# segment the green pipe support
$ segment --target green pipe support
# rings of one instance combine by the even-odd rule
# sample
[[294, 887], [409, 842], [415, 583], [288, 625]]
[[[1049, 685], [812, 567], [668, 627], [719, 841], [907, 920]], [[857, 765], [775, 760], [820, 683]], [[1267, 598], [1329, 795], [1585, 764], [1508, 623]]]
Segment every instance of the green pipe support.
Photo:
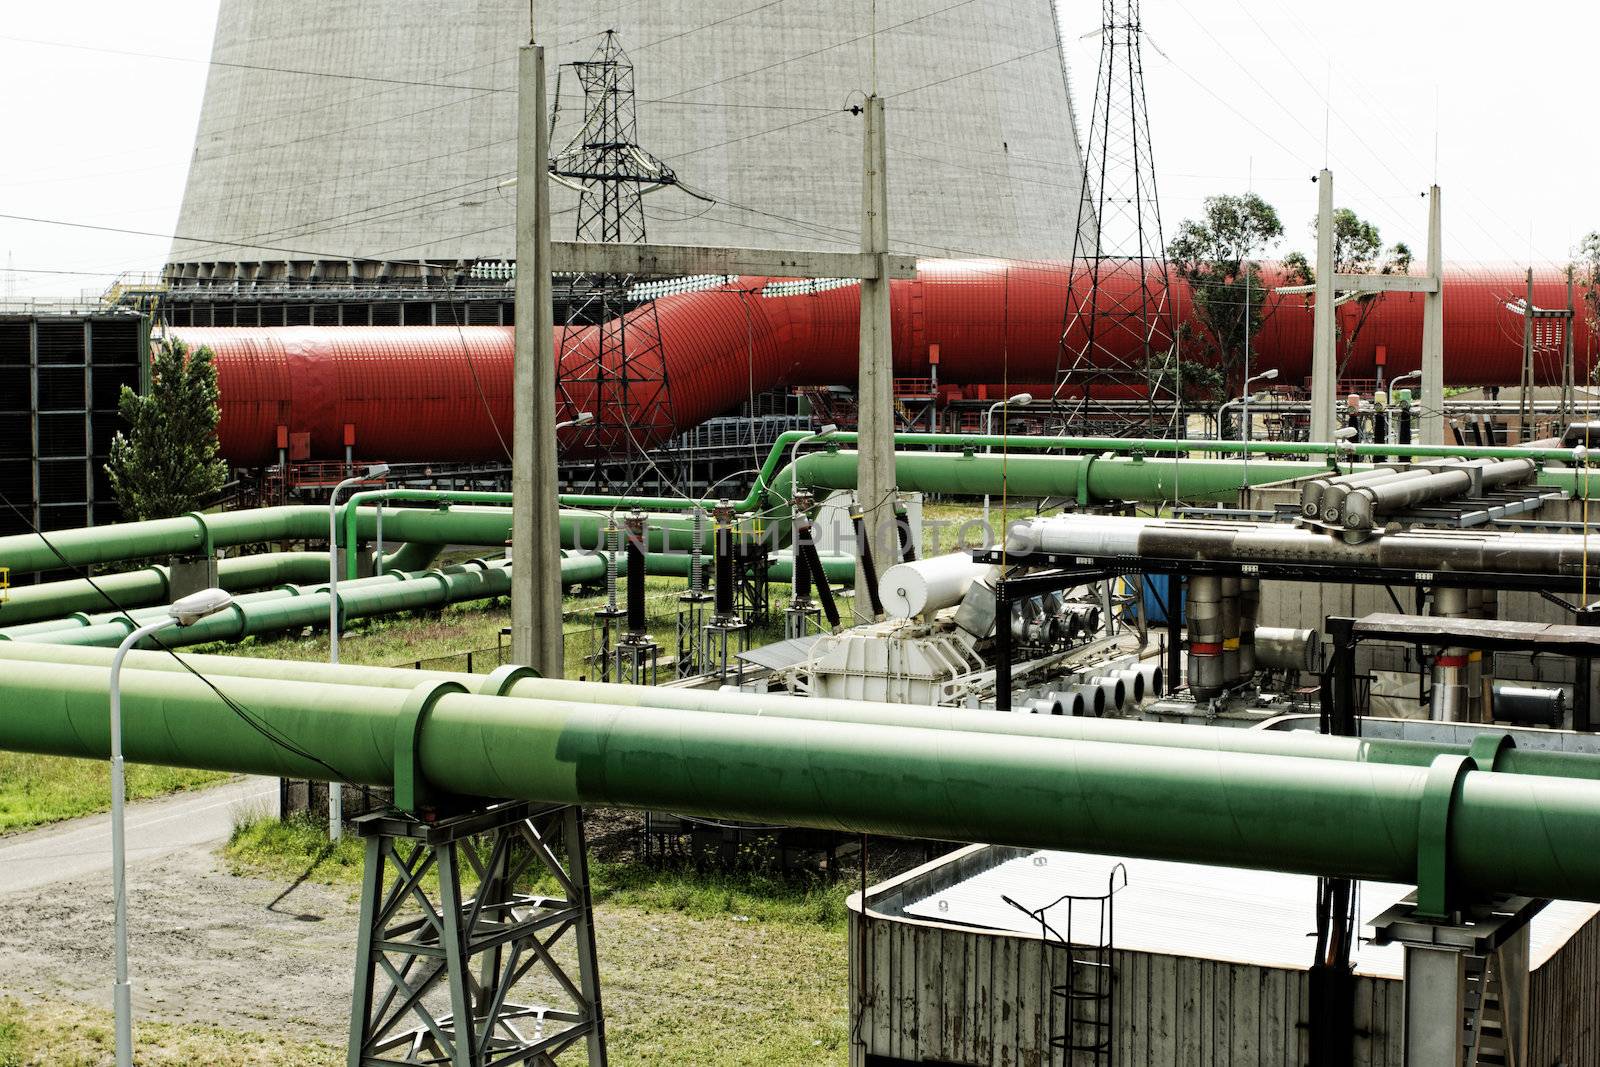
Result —
[[[1600, 782], [1480, 771], [1470, 757], [1444, 755], [1422, 767], [693, 711], [660, 706], [527, 700], [450, 691], [455, 685], [420, 679], [427, 707], [413, 707], [413, 690], [218, 676], [209, 681], [251, 714], [254, 725], [229, 712], [204, 681], [185, 674], [129, 670], [122, 680], [125, 752], [135, 762], [391, 787], [408, 774], [416, 791], [438, 797], [487, 797], [671, 811], [709, 818], [754, 820], [837, 831], [1094, 852], [1423, 885], [1422, 899], [1457, 904], [1503, 894], [1600, 902]], [[0, 675], [0, 706], [28, 711], [0, 716], [0, 749], [103, 760], [108, 752], [107, 671], [97, 668], [27, 663]], [[1447, 774], [1449, 790], [1432, 787]]]
[[[408, 689], [422, 680], [458, 683], [474, 691], [531, 700], [600, 703], [631, 707], [654, 706], [696, 711], [1069, 740], [1427, 767], [1440, 755], [1472, 755], [1482, 767], [1504, 773], [1600, 780], [1600, 755], [1517, 748], [1509, 735], [1487, 731], [1470, 746], [1418, 741], [1336, 737], [1304, 731], [1237, 729], [1085, 717], [1011, 715], [993, 712], [866, 701], [585, 682], [518, 676], [489, 691], [483, 675], [447, 672], [279, 661], [216, 655], [185, 654], [181, 659], [201, 674]], [[0, 643], [0, 661], [109, 667], [112, 653], [106, 650], [49, 645]], [[177, 673], [186, 670], [177, 657], [160, 652], [132, 652], [127, 668]]]

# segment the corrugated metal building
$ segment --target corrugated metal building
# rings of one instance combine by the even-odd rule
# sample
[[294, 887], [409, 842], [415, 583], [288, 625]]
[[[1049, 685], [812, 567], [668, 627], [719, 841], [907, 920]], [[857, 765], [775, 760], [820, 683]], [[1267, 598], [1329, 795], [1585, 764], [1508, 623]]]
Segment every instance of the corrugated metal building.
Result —
[[[1102, 894], [1116, 865], [1125, 865], [1127, 885], [1114, 896], [1110, 1063], [1118, 1065], [1301, 1065], [1311, 1056], [1308, 1008], [1317, 879], [1303, 876], [1069, 853], [972, 846], [868, 890], [865, 917], [857, 894], [850, 902], [850, 987], [855, 1067], [928, 1064], [994, 1067], [1033, 1067], [1096, 1062], [1050, 1057], [1049, 1038], [1064, 1031], [1048, 987], [1067, 980], [1065, 956], [1042, 939], [1036, 922], [1003, 899], [1007, 895], [1029, 909], [1041, 908], [1063, 894]], [[1600, 907], [1554, 901], [1530, 925], [1530, 1064], [1600, 1065]], [[1404, 993], [1401, 948], [1361, 943], [1355, 955], [1355, 1063], [1368, 1067], [1401, 1067]], [[1358, 917], [1363, 926], [1409, 892], [1410, 887], [1361, 882]], [[1072, 940], [1094, 942], [1097, 916], [1091, 909], [1074, 918]]]

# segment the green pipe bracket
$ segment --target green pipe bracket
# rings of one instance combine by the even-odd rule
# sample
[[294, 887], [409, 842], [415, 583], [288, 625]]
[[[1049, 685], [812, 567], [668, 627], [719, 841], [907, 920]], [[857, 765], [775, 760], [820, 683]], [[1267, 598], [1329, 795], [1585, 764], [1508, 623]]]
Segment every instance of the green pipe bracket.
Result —
[[199, 527], [201, 536], [200, 548], [205, 558], [214, 560], [216, 553], [211, 529], [205, 515], [196, 511], [192, 511], [185, 514], [185, 518], [193, 519]]
[[1504, 771], [1503, 756], [1516, 748], [1515, 737], [1506, 733], [1483, 733], [1476, 736], [1470, 744], [1468, 755], [1479, 770]]
[[486, 676], [484, 680], [474, 691], [477, 695], [496, 696], [507, 696], [515, 685], [523, 680], [538, 679], [543, 677], [535, 668], [512, 664], [507, 664], [499, 667]]
[[432, 795], [420, 764], [421, 734], [428, 714], [439, 699], [447, 694], [466, 693], [468, 689], [458, 681], [436, 680], [423, 683], [410, 691], [401, 709], [396, 725], [393, 771], [394, 779], [394, 802], [397, 808], [418, 815], [426, 808], [436, 807], [437, 798]]
[[1417, 912], [1420, 916], [1437, 919], [1449, 919], [1453, 894], [1450, 882], [1451, 859], [1449, 850], [1451, 818], [1465, 774], [1479, 769], [1475, 757], [1468, 755], [1441, 754], [1432, 761], [1427, 772], [1419, 810], [1417, 857]]

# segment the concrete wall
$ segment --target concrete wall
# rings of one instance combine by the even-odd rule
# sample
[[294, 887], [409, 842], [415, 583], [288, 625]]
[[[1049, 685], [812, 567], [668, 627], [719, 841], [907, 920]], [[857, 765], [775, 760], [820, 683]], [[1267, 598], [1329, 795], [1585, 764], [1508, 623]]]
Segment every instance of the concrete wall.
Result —
[[[499, 188], [515, 168], [515, 58], [527, 34], [527, 4], [519, 0], [418, 3], [413, 0], [223, 0], [213, 52], [212, 66], [179, 226], [182, 235], [249, 245], [179, 241], [171, 252], [174, 262], [328, 260], [357, 256], [403, 261], [511, 258], [514, 189]], [[872, 89], [872, 5], [837, 2], [759, 6], [740, 0], [675, 0], [614, 4], [557, 0], [539, 6], [540, 38], [551, 51], [550, 88], [555, 91], [558, 64], [589, 58], [603, 29], [616, 28], [636, 67], [639, 140], [688, 184], [720, 200], [715, 206], [670, 190], [649, 197], [649, 237], [658, 241], [829, 248], [858, 248], [862, 119], [845, 110]], [[931, 255], [1067, 256], [1080, 186], [1081, 164], [1049, 0], [949, 6], [941, 0], [882, 0], [876, 5], [878, 90], [887, 100], [892, 246]], [[561, 119], [551, 144], [559, 152], [582, 114], [582, 93], [570, 71], [560, 79]], [[558, 235], [573, 231], [573, 192], [557, 192]], [[332, 72], [388, 81], [317, 77], [293, 71]]]

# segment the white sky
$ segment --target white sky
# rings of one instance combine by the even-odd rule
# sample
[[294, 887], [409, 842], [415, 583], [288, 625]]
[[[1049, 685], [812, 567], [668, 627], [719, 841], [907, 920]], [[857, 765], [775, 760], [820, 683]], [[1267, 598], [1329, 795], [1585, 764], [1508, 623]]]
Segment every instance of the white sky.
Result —
[[[1600, 205], [1591, 205], [1600, 141], [1585, 128], [1595, 41], [1600, 39], [1600, 3], [1539, 0], [1510, 8], [1477, 0], [1345, 0], [1312, 4], [1278, 0], [1144, 0], [1146, 85], [1167, 235], [1211, 193], [1254, 189], [1280, 209], [1291, 246], [1310, 251], [1316, 187], [1308, 180], [1324, 160], [1325, 97], [1332, 102], [1327, 156], [1336, 176], [1337, 201], [1379, 224], [1386, 243], [1406, 239], [1420, 257], [1425, 243], [1425, 207], [1418, 194], [1433, 180], [1435, 128], [1444, 205], [1445, 259], [1459, 263], [1564, 263], [1581, 234], [1600, 227]], [[167, 234], [175, 226], [204, 85], [218, 0], [60, 0], [43, 4], [0, 0], [0, 93], [8, 148], [0, 156], [0, 212]], [[170, 241], [0, 219], [0, 269], [0, 299], [69, 298], [105, 288], [117, 271], [160, 269]], [[1082, 123], [1087, 120], [1099, 42], [1079, 37], [1098, 27], [1099, 5], [1091, 0], [1059, 0]], [[122, 56], [89, 48], [157, 54], [168, 59]], [[99, 276], [33, 273], [47, 270], [107, 272]], [[24, 40], [70, 42], [73, 48], [48, 47]]]

